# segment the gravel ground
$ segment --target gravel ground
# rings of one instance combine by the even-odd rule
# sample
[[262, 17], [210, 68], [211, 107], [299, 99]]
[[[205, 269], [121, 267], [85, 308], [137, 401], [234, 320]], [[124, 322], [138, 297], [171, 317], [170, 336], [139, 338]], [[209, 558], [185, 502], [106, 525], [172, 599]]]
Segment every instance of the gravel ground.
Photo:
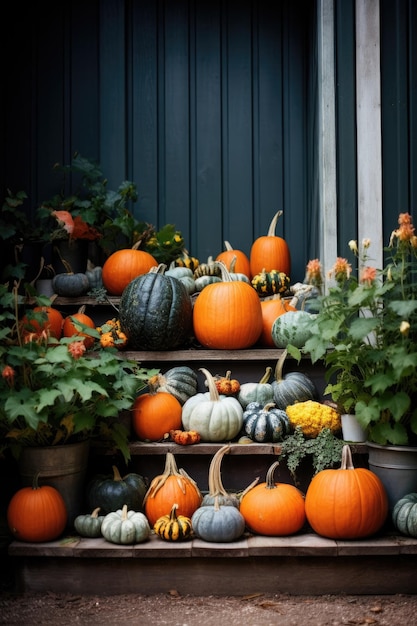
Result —
[[183, 626], [216, 626], [221, 623], [231, 626], [266, 626], [270, 625], [287, 626], [299, 626], [304, 623], [310, 626], [366, 625], [385, 626], [410, 626], [414, 624], [417, 611], [417, 595], [373, 596], [317, 596], [257, 595], [238, 597], [221, 597], [207, 596], [201, 597], [181, 596], [173, 589], [169, 594], [151, 596], [135, 595], [110, 596], [106, 597], [51, 594], [40, 595], [30, 594], [17, 595], [7, 592], [0, 593], [0, 624], [50, 624], [57, 626], [80, 624], [160, 626], [158, 625]]

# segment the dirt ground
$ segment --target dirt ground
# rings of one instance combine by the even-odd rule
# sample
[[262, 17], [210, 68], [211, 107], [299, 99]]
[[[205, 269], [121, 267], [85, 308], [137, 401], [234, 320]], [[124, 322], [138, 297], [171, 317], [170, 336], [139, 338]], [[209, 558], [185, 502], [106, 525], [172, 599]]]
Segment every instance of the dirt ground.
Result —
[[223, 623], [232, 626], [298, 626], [305, 624], [312, 626], [364, 625], [385, 626], [410, 626], [414, 624], [417, 611], [417, 596], [400, 595], [388, 596], [317, 596], [259, 595], [236, 597], [203, 597], [181, 596], [174, 589], [168, 594], [151, 596], [131, 595], [100, 597], [47, 594], [42, 596], [31, 594], [17, 595], [7, 592], [0, 593], [0, 624], [18, 624], [22, 625], [49, 624], [60, 626], [77, 624], [124, 625], [216, 626]]

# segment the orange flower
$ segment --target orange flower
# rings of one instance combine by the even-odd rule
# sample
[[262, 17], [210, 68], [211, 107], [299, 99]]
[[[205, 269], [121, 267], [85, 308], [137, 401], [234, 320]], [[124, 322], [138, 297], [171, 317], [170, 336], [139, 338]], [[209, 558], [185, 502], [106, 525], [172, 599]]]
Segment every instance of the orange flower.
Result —
[[7, 382], [10, 387], [13, 387], [14, 383], [15, 371], [11, 366], [7, 365], [3, 368], [2, 372], [2, 376]]
[[352, 271], [352, 267], [345, 258], [338, 257], [332, 269], [330, 270], [329, 275], [331, 278], [332, 274], [339, 283], [349, 278]]
[[70, 236], [73, 232], [74, 228], [74, 221], [70, 212], [61, 210], [62, 211], [52, 211], [52, 215], [56, 217], [58, 221], [62, 223], [64, 229]]
[[86, 350], [86, 347], [83, 341], [73, 341], [75, 342], [71, 342], [68, 346], [68, 350], [74, 359], [78, 359], [83, 355]]
[[306, 267], [306, 280], [308, 284], [318, 285], [322, 285], [322, 267], [319, 259], [314, 259], [309, 261]]
[[78, 239], [95, 240], [99, 238], [100, 236], [99, 232], [93, 227], [87, 224], [80, 216], [76, 216], [73, 221], [74, 223], [74, 227], [71, 236], [72, 239]]
[[372, 267], [364, 267], [361, 272], [360, 281], [360, 282], [369, 285], [367, 286], [371, 286], [374, 281], [375, 281], [377, 273], [376, 269]]

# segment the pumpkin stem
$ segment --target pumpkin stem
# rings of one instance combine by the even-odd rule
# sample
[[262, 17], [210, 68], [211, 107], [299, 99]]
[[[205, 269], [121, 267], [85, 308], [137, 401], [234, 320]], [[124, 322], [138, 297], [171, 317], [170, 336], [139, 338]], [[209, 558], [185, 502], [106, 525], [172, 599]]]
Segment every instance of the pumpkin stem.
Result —
[[260, 477], [258, 477], [255, 479], [238, 495], [239, 500], [243, 500], [241, 499], [253, 488], [257, 485], [260, 479]]
[[266, 478], [266, 488], [269, 489], [275, 489], [276, 485], [274, 479], [274, 473], [275, 469], [279, 466], [279, 462], [277, 461], [272, 464], [267, 473]]
[[32, 489], [35, 490], [36, 490], [40, 488], [39, 484], [38, 480], [39, 481], [40, 472], [38, 472], [34, 474], [32, 484]]
[[284, 349], [282, 353], [277, 362], [275, 370], [275, 380], [279, 382], [283, 380], [283, 376], [282, 375], [284, 363], [288, 353], [287, 349]]
[[349, 445], [344, 445], [342, 449], [342, 458], [341, 465], [340, 469], [347, 470], [345, 469], [350, 470], [355, 469], [352, 458], [351, 450]]
[[219, 401], [220, 399], [219, 393], [216, 386], [214, 378], [208, 370], [204, 368], [199, 368], [201, 372], [202, 371], [206, 378], [209, 392], [209, 397], [211, 402]]
[[93, 518], [97, 518], [99, 513], [101, 509], [102, 508], [98, 507], [96, 508], [92, 511], [91, 516]]
[[152, 267], [149, 271], [149, 273], [164, 274], [165, 271], [167, 267], [166, 264], [162, 263], [161, 263], [157, 266]]
[[237, 256], [235, 255], [234, 255], [231, 260], [230, 264], [229, 265], [229, 271], [230, 273], [234, 273], [235, 272], [235, 268], [237, 260]]
[[228, 241], [224, 241], [225, 249], [227, 251], [233, 251], [234, 249]]
[[230, 445], [225, 445], [217, 451], [213, 458], [209, 468], [209, 475], [208, 480], [209, 492], [210, 496], [217, 496], [219, 495], [226, 496], [228, 495], [222, 483], [221, 476], [221, 470], [220, 472], [221, 462], [224, 454], [229, 453], [231, 448]]
[[279, 218], [280, 217], [282, 216], [283, 212], [284, 211], [280, 210], [274, 216], [271, 221], [268, 231], [267, 236], [275, 236], [276, 225]]
[[121, 518], [123, 522], [124, 521], [127, 519], [127, 504], [124, 504], [122, 510]]
[[123, 480], [122, 479], [119, 469], [117, 468], [118, 467], [114, 465], [112, 466], [113, 474], [113, 480], [118, 482]]
[[[172, 476], [177, 477], [177, 482], [184, 495], [186, 492], [186, 483], [191, 484], [199, 491], [197, 484], [183, 469], [178, 470], [174, 455], [170, 452], [167, 451], [164, 471], [161, 475], [157, 476], [153, 479], [143, 500], [143, 506], [149, 497], [154, 497], [157, 493], [165, 484], [168, 478]], [[185, 477], [186, 481], [183, 481]]]
[[213, 262], [214, 266], [219, 268], [221, 273], [221, 280], [224, 282], [232, 282], [232, 277], [231, 279], [230, 273], [227, 269], [225, 263], [222, 262], [224, 261], [217, 261]]
[[260, 379], [259, 384], [265, 384], [269, 381], [272, 370], [272, 369], [269, 365], [266, 369], [264, 374], [262, 378]]
[[277, 407], [276, 406], [275, 402], [269, 402], [264, 406], [262, 410], [265, 412], [269, 412], [269, 410], [275, 407]]

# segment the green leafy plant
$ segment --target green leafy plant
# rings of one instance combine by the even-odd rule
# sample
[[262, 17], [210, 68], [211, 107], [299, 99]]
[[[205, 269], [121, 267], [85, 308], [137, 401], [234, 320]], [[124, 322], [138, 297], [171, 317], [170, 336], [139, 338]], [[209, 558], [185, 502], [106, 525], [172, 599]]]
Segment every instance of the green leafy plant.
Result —
[[322, 429], [316, 438], [306, 438], [303, 433], [301, 427], [296, 427], [293, 434], [287, 436], [280, 444], [281, 451], [278, 457], [279, 461], [285, 460], [288, 468], [294, 480], [295, 484], [299, 483], [297, 476], [297, 471], [304, 458], [310, 458], [312, 465], [315, 474], [324, 469], [331, 468], [336, 464], [340, 464], [342, 457], [343, 441], [332, 433], [330, 429], [326, 428]]
[[[335, 281], [326, 294], [318, 296], [315, 305], [318, 313], [311, 322], [311, 337], [301, 351], [310, 355], [313, 363], [322, 359], [326, 367], [327, 386], [325, 390], [345, 413], [354, 413], [362, 427], [367, 431], [368, 440], [381, 444], [405, 445], [417, 443], [417, 241], [411, 216], [407, 213], [399, 215], [399, 227], [392, 232], [389, 244], [385, 249], [386, 263], [380, 271], [371, 265], [368, 258], [370, 239], [363, 239], [360, 249], [354, 240], [348, 245], [358, 259], [359, 265], [357, 276], [346, 259], [338, 258], [330, 274]], [[317, 273], [322, 270], [317, 259], [307, 265], [307, 276], [312, 284], [317, 284]], [[298, 360], [302, 352], [290, 345], [287, 350]]]
[[[0, 372], [0, 426], [1, 446], [10, 448], [17, 457], [21, 446], [46, 445], [59, 445], [90, 437], [102, 439], [112, 443], [123, 455], [126, 461], [130, 458], [128, 443], [129, 432], [120, 419], [120, 413], [131, 408], [137, 394], [145, 387], [150, 376], [158, 371], [144, 369], [135, 362], [124, 358], [115, 348], [100, 348], [98, 331], [80, 324], [80, 331], [90, 334], [97, 340], [92, 349], [86, 349], [84, 342], [75, 336], [56, 339], [45, 329], [45, 312], [28, 312], [26, 299], [18, 294], [17, 284], [11, 291], [0, 285]], [[26, 313], [31, 325], [36, 323], [38, 330], [28, 332], [22, 323], [22, 314]], [[50, 306], [49, 298], [39, 297], [34, 300], [40, 306]]]

